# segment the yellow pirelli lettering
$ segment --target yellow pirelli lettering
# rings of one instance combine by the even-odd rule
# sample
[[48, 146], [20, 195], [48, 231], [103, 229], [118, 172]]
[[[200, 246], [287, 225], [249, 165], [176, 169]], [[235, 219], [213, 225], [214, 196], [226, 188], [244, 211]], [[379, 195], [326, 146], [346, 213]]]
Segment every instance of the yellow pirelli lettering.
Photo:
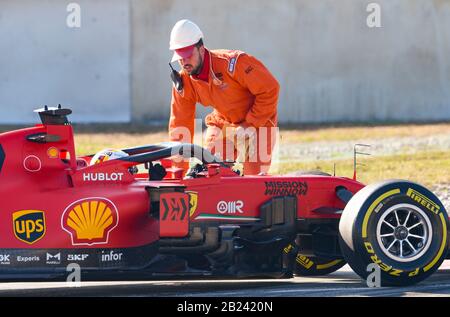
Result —
[[436, 214], [438, 214], [440, 210], [440, 206], [438, 205], [433, 201], [429, 198], [422, 194], [410, 188], [409, 187], [406, 194], [412, 199], [432, 212]]
[[445, 249], [447, 238], [447, 228], [446, 221], [442, 212], [441, 214], [440, 212], [439, 216], [442, 222], [443, 235], [442, 236], [442, 242], [439, 250], [437, 255], [428, 265], [423, 268], [423, 271], [426, 272], [432, 268], [437, 262], [442, 255]]
[[403, 272], [402, 270], [392, 269], [392, 271], [388, 273], [391, 275], [396, 276], [398, 276], [396, 277], [400, 276], [401, 272], [402, 274]]
[[310, 260], [310, 259], [305, 256], [301, 255], [297, 255], [296, 260], [296, 262], [307, 269], [310, 269], [314, 264], [314, 262]]
[[367, 212], [364, 217], [363, 221], [362, 230], [362, 236], [363, 238], [367, 238], [367, 228], [369, 219], [376, 206], [388, 197], [400, 193], [400, 189], [393, 189], [383, 194], [374, 201], [369, 207]]
[[409, 277], [413, 277], [418, 275], [420, 270], [418, 267], [417, 269], [413, 271], [408, 274]]
[[374, 251], [372, 246], [370, 242], [364, 242], [364, 245], [368, 253], [373, 254], [374, 254]]
[[375, 254], [370, 257], [373, 263], [377, 264], [380, 268], [380, 269], [389, 274], [393, 276], [397, 276], [397, 277], [404, 272], [403, 270], [399, 270], [395, 269], [391, 266], [386, 264], [381, 261], [376, 254]]
[[290, 244], [284, 248], [284, 252], [287, 254], [293, 250], [293, 248], [292, 244]]

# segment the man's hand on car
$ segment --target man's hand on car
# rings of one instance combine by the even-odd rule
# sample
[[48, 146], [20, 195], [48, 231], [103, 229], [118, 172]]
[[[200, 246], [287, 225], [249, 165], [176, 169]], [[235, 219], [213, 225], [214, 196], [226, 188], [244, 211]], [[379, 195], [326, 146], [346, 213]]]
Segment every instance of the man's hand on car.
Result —
[[238, 161], [242, 162], [245, 161], [256, 161], [257, 149], [257, 133], [256, 128], [253, 127], [244, 122], [236, 127], [234, 130], [234, 136], [236, 139], [236, 146], [238, 153]]

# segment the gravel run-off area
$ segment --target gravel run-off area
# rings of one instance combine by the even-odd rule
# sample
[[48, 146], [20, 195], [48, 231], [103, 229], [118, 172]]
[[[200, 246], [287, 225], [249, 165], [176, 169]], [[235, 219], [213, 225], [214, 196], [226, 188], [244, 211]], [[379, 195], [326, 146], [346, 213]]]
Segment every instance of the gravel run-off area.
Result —
[[[403, 137], [379, 139], [365, 139], [342, 141], [334, 141], [312, 142], [293, 144], [283, 144], [283, 140], [280, 140], [277, 153], [274, 158], [280, 162], [304, 162], [322, 160], [336, 160], [353, 158], [353, 149], [355, 144], [365, 144], [370, 145], [370, 148], [361, 148], [361, 150], [369, 152], [374, 157], [401, 154], [412, 154], [427, 151], [446, 151], [450, 150], [450, 134], [438, 134], [421, 137]], [[430, 189], [435, 193], [445, 206], [447, 211], [450, 212], [450, 184], [438, 184]]]

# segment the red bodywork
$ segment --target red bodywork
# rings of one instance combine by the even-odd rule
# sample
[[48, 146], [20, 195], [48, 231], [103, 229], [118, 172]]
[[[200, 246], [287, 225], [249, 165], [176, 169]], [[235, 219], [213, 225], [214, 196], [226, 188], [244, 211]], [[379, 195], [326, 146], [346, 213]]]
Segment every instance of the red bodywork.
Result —
[[[207, 171], [192, 179], [181, 179], [181, 171], [170, 167], [166, 157], [159, 160], [166, 169], [167, 174], [163, 180], [149, 180], [148, 173], [130, 174], [129, 168], [142, 163], [122, 160], [114, 160], [89, 166], [90, 157], [76, 157], [72, 126], [68, 124], [43, 124], [30, 128], [0, 134], [0, 253], [11, 253], [10, 262], [0, 267], [0, 271], [18, 267], [35, 268], [43, 271], [60, 268], [72, 261], [83, 263], [79, 254], [89, 254], [90, 260], [85, 260], [87, 268], [95, 269], [106, 268], [128, 269], [147, 267], [157, 253], [160, 238], [181, 238], [189, 236], [189, 227], [199, 222], [205, 226], [216, 226], [226, 224], [250, 224], [259, 222], [261, 206], [274, 197], [295, 196], [297, 204], [297, 219], [337, 219], [346, 203], [336, 196], [336, 188], [340, 186], [354, 194], [365, 185], [347, 178], [314, 175], [297, 177], [275, 176], [240, 176], [226, 167], [210, 163]], [[152, 214], [156, 205], [152, 203], [152, 192], [157, 192], [160, 205], [160, 215]], [[21, 253], [35, 260], [19, 261], [16, 255]], [[55, 254], [60, 254], [60, 260], [50, 261]]]

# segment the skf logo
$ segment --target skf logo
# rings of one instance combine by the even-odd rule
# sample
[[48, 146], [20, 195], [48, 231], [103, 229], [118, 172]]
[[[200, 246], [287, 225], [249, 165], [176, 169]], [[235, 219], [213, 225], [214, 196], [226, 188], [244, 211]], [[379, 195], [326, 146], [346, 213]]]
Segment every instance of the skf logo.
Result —
[[108, 243], [109, 235], [114, 228], [118, 225], [119, 219], [118, 211], [116, 207], [111, 201], [104, 198], [86, 198], [73, 203], [63, 212], [61, 223], [63, 229], [71, 235], [72, 245], [85, 245], [104, 244]]
[[88, 257], [90, 255], [86, 254], [71, 254], [67, 255], [67, 260], [70, 261], [85, 261]]
[[422, 194], [410, 188], [407, 191], [407, 196], [408, 196], [419, 204], [430, 210], [432, 212], [436, 214], [438, 214], [440, 210], [440, 206], [435, 203], [430, 199]]
[[232, 201], [228, 202], [224, 201], [220, 201], [217, 205], [217, 211], [221, 214], [230, 213], [228, 214], [233, 214], [237, 212], [242, 214], [243, 212], [242, 208], [244, 207], [244, 202], [240, 200], [236, 201]]
[[198, 193], [196, 192], [190, 191], [186, 191], [186, 192], [189, 196], [189, 209], [190, 209], [189, 213], [190, 217], [192, 217], [196, 210], [198, 206]]
[[14, 233], [17, 239], [28, 244], [32, 244], [43, 238], [45, 234], [46, 229], [44, 212], [35, 210], [24, 210], [22, 211], [18, 211], [13, 213], [13, 225]]

